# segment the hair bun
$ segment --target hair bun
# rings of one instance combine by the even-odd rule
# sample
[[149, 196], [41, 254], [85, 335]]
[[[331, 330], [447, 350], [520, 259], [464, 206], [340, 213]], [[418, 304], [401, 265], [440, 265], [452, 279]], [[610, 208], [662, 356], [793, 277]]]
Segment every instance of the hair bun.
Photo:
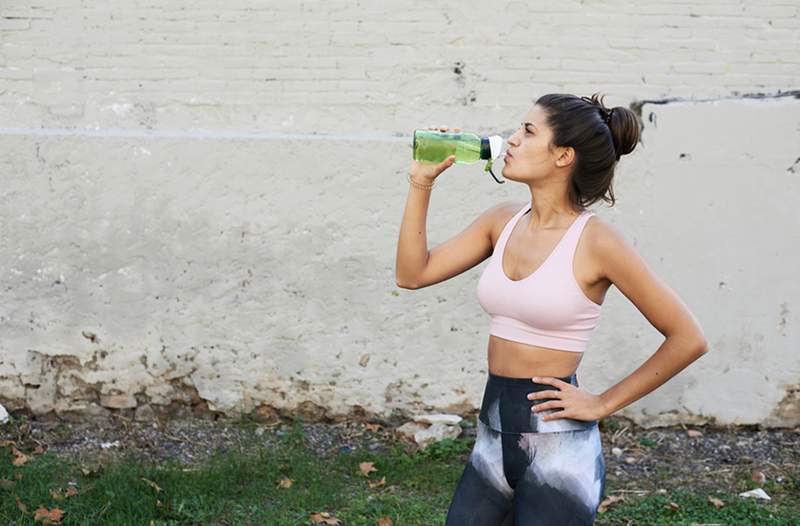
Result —
[[611, 133], [617, 160], [623, 155], [631, 153], [635, 148], [640, 139], [641, 133], [643, 128], [639, 119], [631, 110], [622, 106], [616, 106], [610, 109], [605, 106], [603, 100], [605, 96], [595, 92], [591, 97], [581, 97], [581, 99], [598, 107], [601, 113], [603, 119], [609, 127]]

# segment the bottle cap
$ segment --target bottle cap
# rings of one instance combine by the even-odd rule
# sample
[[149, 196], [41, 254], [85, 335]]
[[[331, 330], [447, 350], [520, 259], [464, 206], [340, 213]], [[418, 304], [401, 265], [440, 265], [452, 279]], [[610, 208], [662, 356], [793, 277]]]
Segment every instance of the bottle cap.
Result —
[[493, 135], [489, 137], [491, 159], [495, 159], [495, 158], [499, 157], [502, 152], [503, 140], [501, 136], [497, 135]]

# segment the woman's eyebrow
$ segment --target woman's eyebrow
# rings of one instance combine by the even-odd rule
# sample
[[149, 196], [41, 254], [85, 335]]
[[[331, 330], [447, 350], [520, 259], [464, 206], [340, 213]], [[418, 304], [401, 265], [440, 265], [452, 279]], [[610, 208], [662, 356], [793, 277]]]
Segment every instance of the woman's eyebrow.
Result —
[[538, 129], [535, 124], [531, 123], [533, 122], [526, 122], [528, 121], [521, 123], [524, 125], [530, 125], [537, 129], [538, 131]]

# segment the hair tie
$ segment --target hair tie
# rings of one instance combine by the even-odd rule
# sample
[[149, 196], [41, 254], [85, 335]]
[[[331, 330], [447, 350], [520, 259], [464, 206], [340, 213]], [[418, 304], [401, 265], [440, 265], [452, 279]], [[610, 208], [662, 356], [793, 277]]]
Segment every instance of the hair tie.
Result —
[[610, 128], [610, 124], [612, 116], [614, 109], [612, 108], [607, 114], [605, 118], [606, 125], [607, 124]]

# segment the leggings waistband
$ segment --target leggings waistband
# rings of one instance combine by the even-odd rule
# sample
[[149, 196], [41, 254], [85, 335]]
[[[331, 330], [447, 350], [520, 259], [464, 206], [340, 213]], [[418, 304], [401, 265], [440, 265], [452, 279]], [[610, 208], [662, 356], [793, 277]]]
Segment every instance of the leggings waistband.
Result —
[[[560, 390], [560, 387], [549, 384], [533, 382], [531, 378], [517, 378], [498, 375], [489, 372], [478, 419], [495, 431], [503, 433], [536, 433], [581, 430], [585, 430], [597, 425], [597, 421], [582, 421], [566, 418], [544, 421], [542, 417], [562, 410], [553, 408], [535, 412], [530, 411], [534, 405], [544, 403], [550, 399], [528, 400], [527, 394], [547, 390]], [[574, 373], [567, 377], [555, 377], [578, 388], [577, 375]]]
[[[490, 372], [488, 374], [488, 379], [492, 382], [514, 387], [524, 387], [528, 388], [534, 386], [542, 386], [553, 387], [548, 384], [533, 382], [532, 377], [510, 377], [498, 375]], [[575, 372], [571, 375], [566, 377], [554, 377], [567, 383], [571, 383], [571, 380], [576, 376]], [[537, 375], [541, 377], [546, 375]]]

